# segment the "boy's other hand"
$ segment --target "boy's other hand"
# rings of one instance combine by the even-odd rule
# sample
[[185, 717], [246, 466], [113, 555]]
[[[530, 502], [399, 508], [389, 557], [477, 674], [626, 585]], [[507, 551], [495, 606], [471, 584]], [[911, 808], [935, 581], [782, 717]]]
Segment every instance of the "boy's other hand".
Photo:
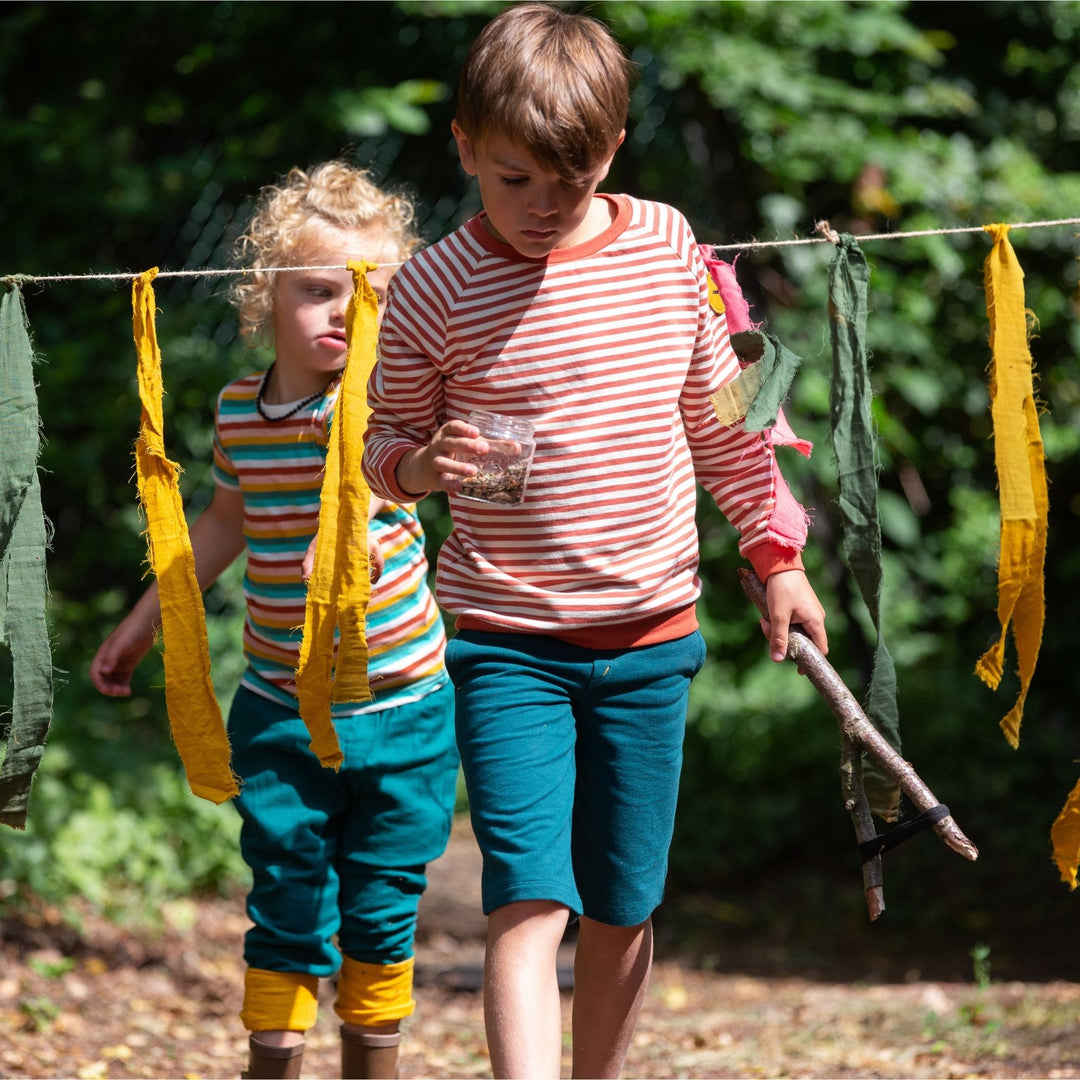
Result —
[[798, 625], [824, 656], [828, 651], [828, 642], [825, 627], [825, 612], [802, 569], [793, 569], [773, 573], [767, 578], [766, 589], [769, 617], [761, 620], [761, 628], [770, 641], [770, 657], [778, 662], [786, 658], [791, 625]]
[[397, 481], [403, 490], [416, 494], [436, 490], [447, 491], [454, 490], [461, 481], [476, 475], [478, 466], [462, 458], [482, 456], [488, 452], [489, 445], [477, 428], [462, 420], [451, 420], [438, 429], [428, 445], [402, 455], [397, 467]]

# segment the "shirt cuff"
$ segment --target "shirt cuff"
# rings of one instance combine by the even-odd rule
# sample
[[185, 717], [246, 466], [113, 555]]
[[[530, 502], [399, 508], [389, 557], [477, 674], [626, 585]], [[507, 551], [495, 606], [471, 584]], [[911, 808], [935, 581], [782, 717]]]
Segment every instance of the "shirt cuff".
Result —
[[390, 460], [392, 466], [381, 478], [387, 482], [387, 491], [389, 498], [400, 504], [416, 503], [430, 493], [429, 491], [416, 492], [408, 491], [400, 486], [397, 479], [397, 468], [401, 460], [411, 448], [406, 446], [399, 451], [393, 451]]
[[772, 574], [789, 570], [804, 570], [801, 553], [798, 549], [780, 545], [770, 541], [756, 546], [745, 554], [761, 581], [765, 582]]

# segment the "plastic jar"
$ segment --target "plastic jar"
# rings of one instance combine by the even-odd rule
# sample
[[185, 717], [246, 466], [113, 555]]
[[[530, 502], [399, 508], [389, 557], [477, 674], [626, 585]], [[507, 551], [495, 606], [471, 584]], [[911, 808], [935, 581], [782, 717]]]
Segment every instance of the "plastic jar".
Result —
[[474, 409], [469, 415], [468, 422], [479, 429], [481, 436], [489, 443], [489, 452], [485, 455], [465, 458], [478, 466], [477, 474], [460, 482], [457, 492], [461, 497], [496, 504], [512, 505], [522, 502], [535, 447], [533, 425], [527, 420]]

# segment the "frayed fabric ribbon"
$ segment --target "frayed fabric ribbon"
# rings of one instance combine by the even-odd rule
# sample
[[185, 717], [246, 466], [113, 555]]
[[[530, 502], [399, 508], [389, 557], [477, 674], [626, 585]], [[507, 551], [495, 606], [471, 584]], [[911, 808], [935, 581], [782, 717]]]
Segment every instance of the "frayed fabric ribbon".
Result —
[[1075, 890], [1078, 882], [1078, 864], [1080, 864], [1080, 781], [1078, 781], [1068, 797], [1064, 806], [1056, 818], [1051, 830], [1051, 838], [1054, 860], [1064, 883], [1068, 884], [1071, 890]]
[[726, 315], [728, 331], [742, 371], [739, 376], [714, 396], [713, 404], [721, 423], [730, 426], [745, 417], [745, 430], [763, 431], [774, 446], [790, 446], [806, 457], [810, 456], [812, 444], [794, 433], [784, 415], [782, 405], [795, 374], [802, 362], [801, 358], [751, 320], [750, 309], [737, 279], [734, 264], [721, 260], [709, 246], [700, 246], [699, 251], [710, 277], [711, 303]]
[[1043, 447], [1034, 392], [1033, 365], [1028, 343], [1028, 325], [1023, 282], [1024, 275], [1008, 237], [1009, 227], [1001, 223], [985, 226], [995, 241], [983, 268], [991, 347], [990, 390], [1001, 517], [998, 574], [998, 601], [999, 637], [977, 662], [975, 672], [990, 688], [996, 690], [1002, 677], [1006, 636], [1011, 623], [1018, 659], [1020, 690], [1016, 703], [999, 724], [1012, 748], [1018, 747], [1024, 704], [1037, 662], [1045, 615], [1044, 578], [1048, 515], [1048, 494]]
[[[873, 426], [866, 331], [869, 267], [854, 237], [846, 233], [838, 237], [828, 276], [829, 316], [833, 356], [833, 376], [830, 392], [832, 438], [837, 465], [844, 559], [856, 581], [878, 636], [872, 674], [864, 709], [888, 743], [899, 752], [900, 743], [895, 666], [881, 630], [880, 601], [883, 574], [881, 563], [881, 535], [877, 501], [878, 464]], [[900, 789], [898, 782], [869, 758], [863, 764], [864, 785], [871, 811], [886, 822], [898, 819]]]
[[331, 703], [371, 701], [373, 697], [367, 676], [368, 652], [365, 625], [371, 590], [368, 529], [370, 492], [360, 470], [362, 440], [370, 410], [367, 404], [367, 382], [375, 362], [378, 319], [378, 299], [367, 277], [375, 263], [349, 261], [355, 287], [347, 313], [347, 360], [331, 426], [321, 499], [314, 565], [308, 589], [304, 629], [296, 680], [301, 715], [311, 735], [311, 748], [324, 766], [338, 769], [344, 760], [332, 721]]
[[[1029, 314], [1025, 306], [1024, 275], [1010, 241], [1008, 224], [991, 224], [984, 227], [994, 240], [992, 249], [984, 264], [984, 284], [990, 331], [991, 360], [989, 381], [1001, 518], [998, 569], [998, 638], [976, 663], [975, 672], [985, 684], [996, 691], [1003, 675], [1006, 639], [1011, 626], [1017, 654], [1020, 689], [1014, 705], [998, 723], [1011, 747], [1018, 748], [1024, 707], [1040, 651], [1045, 617], [1044, 571], [1047, 542], [1049, 505], [1044, 450], [1039, 424], [1032, 356], [1029, 347]], [[1050, 830], [1053, 857], [1063, 881], [1075, 890], [1080, 859], [1080, 782], [1076, 784]]]
[[149, 563], [159, 589], [164, 650], [165, 696], [171, 731], [193, 794], [219, 804], [238, 794], [238, 784], [231, 771], [229, 742], [211, 679], [204, 605], [195, 570], [195, 564], [179, 488], [180, 467], [165, 456], [161, 356], [156, 335], [154, 281], [156, 267], [141, 274], [132, 284], [133, 331], [138, 361], [138, 383], [142, 412], [135, 452], [139, 496], [146, 516]]
[[[812, 444], [796, 435], [789, 425], [781, 406], [802, 359], [751, 321], [750, 310], [736, 276], [734, 265], [721, 260], [707, 247], [699, 247], [700, 253], [709, 275], [710, 303], [716, 311], [725, 315], [731, 342], [742, 370], [738, 376], [710, 397], [716, 417], [725, 427], [743, 421], [745, 430], [759, 432], [773, 446], [789, 446], [805, 457], [811, 456]], [[775, 503], [769, 521], [769, 535], [781, 543], [791, 543], [805, 537], [809, 521], [806, 511], [795, 499], [781, 473], [777, 468], [774, 474]]]
[[4, 745], [0, 777], [0, 821], [13, 828], [25, 829], [31, 787], [43, 753], [51, 721], [53, 698], [53, 670], [46, 614], [48, 594], [46, 570], [47, 526], [43, 513], [37, 463], [40, 441], [40, 424], [33, 370], [33, 353], [22, 296], [14, 283], [7, 283], [0, 301], [0, 570], [0, 639], [10, 648], [12, 668], [12, 703], [10, 715], [0, 717], [0, 745]]

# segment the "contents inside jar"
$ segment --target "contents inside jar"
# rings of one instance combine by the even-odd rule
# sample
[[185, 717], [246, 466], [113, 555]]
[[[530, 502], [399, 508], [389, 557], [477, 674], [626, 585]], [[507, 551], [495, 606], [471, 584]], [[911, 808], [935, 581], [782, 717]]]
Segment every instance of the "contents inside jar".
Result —
[[528, 462], [522, 459], [520, 444], [513, 442], [493, 442], [489, 440], [491, 448], [488, 454], [474, 460], [479, 470], [474, 477], [463, 479], [460, 484], [459, 493], [463, 497], [496, 503], [511, 504], [519, 503], [523, 496], [528, 468]]

